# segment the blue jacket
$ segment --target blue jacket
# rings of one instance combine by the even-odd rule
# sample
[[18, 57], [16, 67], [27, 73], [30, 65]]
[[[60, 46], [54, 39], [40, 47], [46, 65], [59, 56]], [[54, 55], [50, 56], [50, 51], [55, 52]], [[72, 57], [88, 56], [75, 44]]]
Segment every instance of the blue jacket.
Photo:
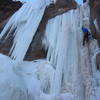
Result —
[[82, 26], [82, 31], [85, 32], [89, 32], [87, 28], [83, 27]]

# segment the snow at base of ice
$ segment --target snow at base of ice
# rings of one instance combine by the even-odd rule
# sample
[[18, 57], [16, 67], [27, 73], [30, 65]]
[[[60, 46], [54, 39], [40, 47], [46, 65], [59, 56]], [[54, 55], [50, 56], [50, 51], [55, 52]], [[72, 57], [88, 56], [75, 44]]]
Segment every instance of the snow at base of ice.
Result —
[[[44, 60], [40, 60], [31, 62], [22, 62], [19, 66], [15, 66], [14, 60], [10, 60], [12, 59], [4, 55], [0, 54], [0, 85], [0, 99], [3, 100], [55, 100], [53, 99], [60, 100], [74, 100], [74, 95], [71, 93], [56, 94], [47, 94], [43, 93], [42, 89], [41, 88], [41, 81], [49, 81], [51, 75], [48, 75], [54, 71], [54, 70], [51, 65], [50, 65], [48, 61]], [[43, 82], [42, 84], [44, 85]], [[43, 70], [40, 70], [41, 69]], [[45, 78], [47, 79], [44, 79]]]

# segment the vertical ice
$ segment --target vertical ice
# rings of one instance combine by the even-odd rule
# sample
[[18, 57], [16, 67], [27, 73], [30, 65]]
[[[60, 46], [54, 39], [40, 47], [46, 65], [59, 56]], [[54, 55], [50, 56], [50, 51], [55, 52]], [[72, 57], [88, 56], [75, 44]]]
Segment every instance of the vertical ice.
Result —
[[[97, 71], [95, 67], [96, 67], [95, 61], [96, 55], [98, 52], [94, 55], [92, 61], [90, 58], [89, 50], [94, 53], [94, 49], [92, 49], [90, 44], [86, 44], [85, 46], [82, 46], [83, 34], [81, 28], [83, 26], [87, 26], [85, 27], [89, 28], [89, 7], [87, 3], [79, 7], [75, 10], [71, 10], [48, 21], [46, 28], [45, 35], [43, 41], [44, 44], [46, 49], [48, 50], [46, 59], [44, 60], [40, 60], [29, 62], [23, 62], [24, 57], [34, 36], [35, 35], [40, 22], [44, 13], [44, 11], [46, 7], [49, 3], [52, 3], [52, 0], [33, 0], [29, 2], [24, 4], [21, 9], [14, 14], [9, 21], [0, 35], [1, 39], [6, 33], [9, 29], [9, 31], [6, 37], [6, 38], [15, 28], [13, 45], [10, 52], [11, 56], [14, 60], [12, 60], [4, 55], [0, 55], [0, 77], [3, 77], [0, 81], [0, 87], [2, 87], [0, 90], [0, 99], [5, 100], [12, 100], [10, 99], [19, 100], [32, 100], [94, 100], [96, 99], [91, 99], [91, 95], [95, 97], [92, 93], [94, 83], [93, 82], [94, 75]], [[9, 90], [10, 84], [12, 89]], [[4, 90], [5, 89], [8, 91], [4, 92]], [[7, 60], [5, 64], [4, 60]], [[96, 76], [98, 76], [97, 73]], [[3, 65], [1, 64], [4, 63]], [[93, 70], [94, 72], [91, 71]]]

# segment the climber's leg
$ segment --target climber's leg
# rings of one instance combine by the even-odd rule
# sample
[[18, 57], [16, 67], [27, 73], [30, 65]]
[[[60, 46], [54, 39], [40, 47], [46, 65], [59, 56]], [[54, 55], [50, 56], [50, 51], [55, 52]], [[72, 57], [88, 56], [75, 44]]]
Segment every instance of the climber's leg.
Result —
[[89, 37], [88, 32], [84, 32], [83, 42], [83, 46], [86, 45], [84, 44], [89, 42], [89, 40], [88, 35]]
[[85, 35], [83, 38], [83, 47], [85, 44]]

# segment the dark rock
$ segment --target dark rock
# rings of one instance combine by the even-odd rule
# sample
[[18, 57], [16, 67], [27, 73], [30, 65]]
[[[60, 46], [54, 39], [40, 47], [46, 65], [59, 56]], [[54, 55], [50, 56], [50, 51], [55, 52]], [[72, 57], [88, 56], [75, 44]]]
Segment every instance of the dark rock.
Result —
[[15, 12], [22, 6], [22, 3], [20, 2], [14, 2], [11, 0], [0, 0], [0, 22], [4, 21], [5, 20], [9, 17]]
[[98, 53], [96, 57], [97, 69], [100, 70], [100, 53], [99, 54]]
[[[90, 27], [91, 31], [94, 37], [98, 42], [99, 48], [100, 46], [100, 33], [97, 29], [96, 31], [96, 28], [93, 22], [95, 18], [97, 20], [97, 24], [99, 28], [99, 30], [100, 30], [100, 0], [90, 0], [90, 15], [91, 13], [90, 24], [91, 22]], [[100, 70], [100, 53], [99, 54], [98, 53], [96, 57], [97, 69]]]
[[[99, 40], [97, 39], [100, 39], [100, 35], [99, 34], [100, 32], [97, 30], [96, 29], [95, 25], [93, 25], [94, 23], [93, 22], [95, 18], [97, 21], [97, 23], [100, 30], [100, 0], [90, 0], [90, 14], [91, 16], [90, 21], [90, 25], [91, 31], [95, 38], [95, 39]], [[96, 31], [93, 31], [94, 30]]]

